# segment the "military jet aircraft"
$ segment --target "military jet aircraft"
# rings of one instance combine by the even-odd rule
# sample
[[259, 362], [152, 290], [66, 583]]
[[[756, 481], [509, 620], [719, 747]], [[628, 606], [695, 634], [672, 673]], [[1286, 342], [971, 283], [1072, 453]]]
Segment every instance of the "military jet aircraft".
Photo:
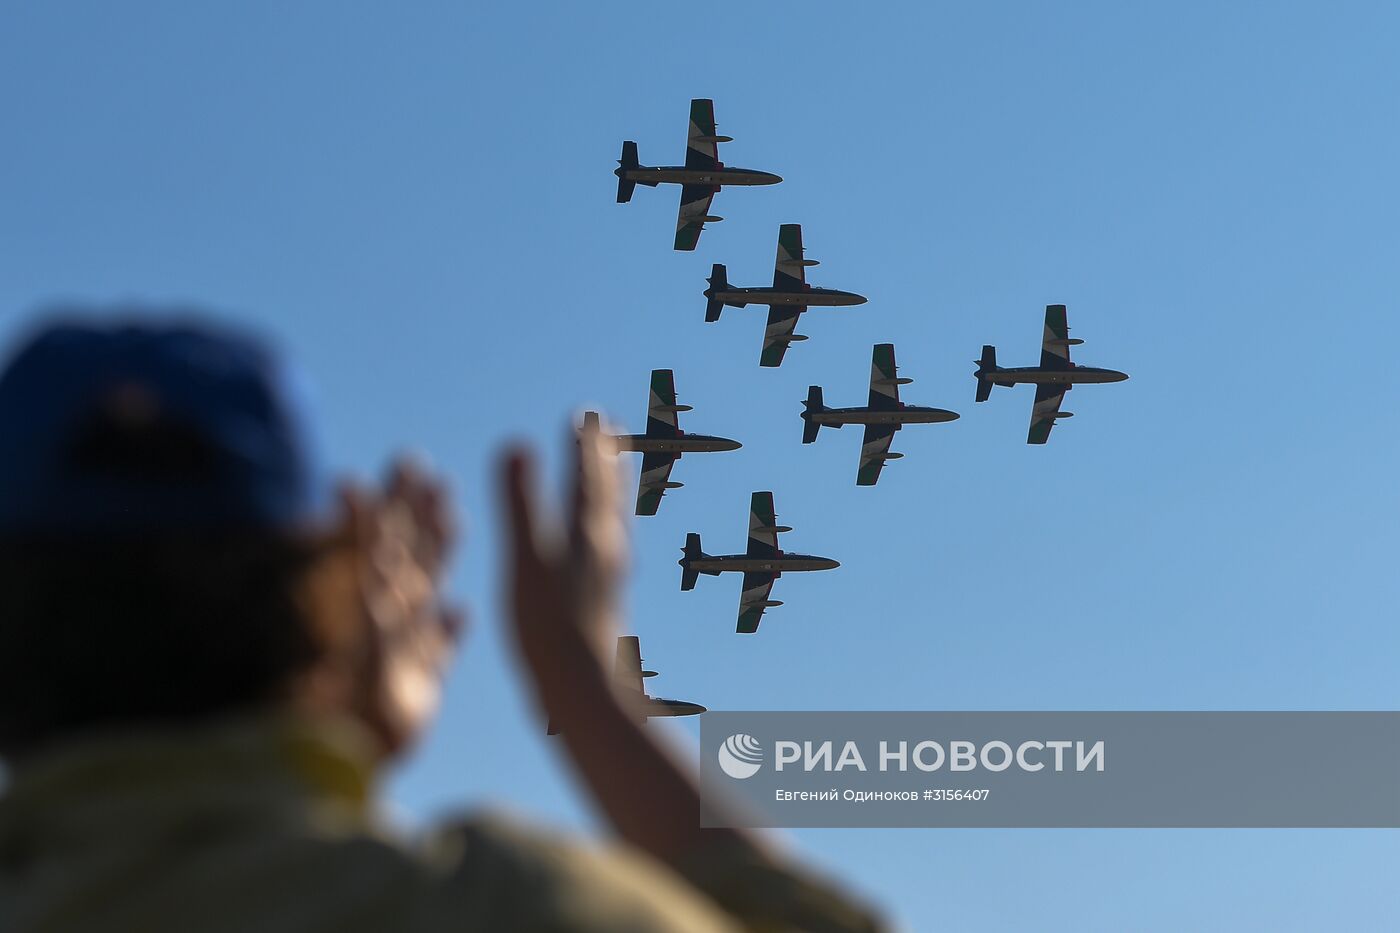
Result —
[[[683, 483], [668, 481], [673, 465], [685, 453], [729, 451], [742, 447], [739, 442], [723, 437], [687, 433], [679, 429], [677, 413], [692, 410], [691, 406], [677, 405], [672, 370], [652, 370], [646, 434], [612, 435], [617, 450], [643, 452], [643, 457], [635, 508], [635, 515], [655, 515], [666, 490], [681, 488]], [[600, 422], [598, 412], [584, 412], [585, 426], [597, 427]]]
[[794, 333], [798, 317], [811, 306], [851, 306], [865, 303], [867, 298], [851, 292], [811, 286], [805, 282], [805, 268], [820, 264], [804, 257], [801, 224], [785, 224], [780, 227], [773, 283], [772, 287], [735, 287], [728, 284], [726, 266], [714, 263], [704, 295], [708, 300], [705, 321], [718, 322], [724, 306], [744, 308], [749, 303], [769, 305], [769, 311], [760, 360], [762, 367], [779, 367], [790, 342], [808, 339], [805, 335]]
[[[617, 640], [613, 676], [615, 693], [621, 698], [625, 709], [632, 714], [639, 724], [651, 718], [689, 716], [707, 712], [707, 707], [686, 701], [650, 697], [645, 690], [643, 678], [656, 676], [656, 672], [643, 669], [638, 636], [620, 636]], [[554, 735], [561, 731], [551, 720], [547, 725], [547, 734]]]
[[863, 424], [865, 428], [856, 482], [860, 486], [875, 486], [886, 461], [902, 458], [902, 454], [888, 451], [894, 434], [905, 424], [948, 422], [959, 418], [958, 413], [943, 409], [910, 405], [900, 402], [898, 387], [912, 383], [912, 379], [898, 377], [893, 344], [878, 344], [873, 347], [869, 400], [866, 407], [834, 408], [824, 407], [821, 386], [810, 386], [801, 417], [804, 423], [803, 444], [815, 442], [821, 427], [839, 428], [847, 424]]
[[790, 527], [777, 525], [772, 493], [764, 491], [752, 493], [747, 553], [736, 555], [708, 555], [702, 551], [700, 534], [688, 533], [682, 559], [678, 563], [683, 569], [681, 589], [687, 591], [694, 588], [699, 574], [718, 575], [724, 572], [742, 572], [744, 576], [736, 632], [746, 634], [756, 633], [765, 608], [783, 605], [780, 601], [768, 599], [774, 581], [785, 572], [813, 571], [839, 568], [839, 562], [829, 558], [784, 552], [778, 548], [777, 534], [790, 531]]
[[628, 203], [637, 184], [654, 187], [662, 183], [682, 184], [678, 217], [673, 249], [683, 251], [695, 250], [705, 222], [720, 222], [722, 218], [708, 214], [713, 195], [724, 186], [748, 186], [777, 184], [783, 180], [779, 175], [754, 170], [725, 166], [718, 158], [717, 144], [732, 141], [730, 137], [716, 135], [712, 99], [694, 99], [691, 103], [687, 153], [684, 166], [644, 166], [640, 164], [637, 144], [633, 141], [624, 141], [619, 166], [614, 172], [618, 179], [617, 203]]
[[1110, 383], [1127, 380], [1129, 376], [1121, 371], [1078, 365], [1070, 361], [1069, 347], [1084, 343], [1079, 339], [1069, 338], [1065, 305], [1047, 305], [1040, 365], [1032, 367], [1002, 368], [997, 365], [995, 346], [983, 345], [981, 359], [974, 361], [978, 368], [974, 374], [977, 380], [976, 402], [986, 401], [994, 385], [1008, 387], [1021, 383], [1036, 384], [1036, 389], [1027, 444], [1046, 444], [1057, 419], [1072, 417], [1073, 413], [1059, 411], [1065, 393], [1076, 384]]

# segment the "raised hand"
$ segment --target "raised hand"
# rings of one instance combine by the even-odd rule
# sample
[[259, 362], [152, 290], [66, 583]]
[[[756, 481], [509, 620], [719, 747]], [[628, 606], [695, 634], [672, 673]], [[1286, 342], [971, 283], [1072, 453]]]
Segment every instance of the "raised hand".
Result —
[[534, 459], [523, 448], [510, 451], [505, 458], [503, 482], [511, 565], [507, 594], [517, 646], [550, 715], [565, 718], [571, 713], [569, 694], [582, 688], [581, 680], [605, 679], [616, 629], [619, 585], [626, 554], [625, 526], [618, 504], [618, 476], [608, 448], [610, 442], [595, 425], [578, 432], [570, 481], [570, 501], [562, 528], [542, 515], [534, 485]]
[[363, 675], [357, 679], [359, 695], [352, 700], [360, 718], [376, 733], [388, 755], [399, 752], [417, 738], [437, 710], [443, 676], [462, 628], [461, 612], [443, 605], [438, 588], [456, 537], [444, 483], [413, 462], [403, 458], [393, 465], [382, 490], [347, 488], [342, 493], [348, 527], [356, 554], [359, 601], [364, 627]]

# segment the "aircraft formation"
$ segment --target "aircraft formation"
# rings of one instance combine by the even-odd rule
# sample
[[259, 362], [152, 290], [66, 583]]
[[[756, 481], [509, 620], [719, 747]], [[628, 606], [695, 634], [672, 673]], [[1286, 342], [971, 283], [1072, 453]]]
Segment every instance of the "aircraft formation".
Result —
[[[617, 169], [617, 203], [629, 203], [637, 186], [680, 185], [680, 198], [673, 243], [674, 251], [695, 251], [704, 227], [723, 219], [709, 213], [714, 196], [725, 186], [777, 185], [783, 178], [770, 172], [726, 166], [719, 158], [718, 146], [733, 139], [717, 134], [712, 100], [692, 99], [685, 162], [679, 166], [642, 166], [636, 141], [624, 141]], [[806, 270], [820, 263], [805, 256], [801, 224], [780, 225], [772, 286], [731, 286], [726, 265], [714, 263], [704, 292], [706, 323], [718, 323], [724, 309], [763, 305], [769, 308], [758, 361], [762, 368], [780, 368], [791, 344], [808, 339], [795, 331], [800, 317], [811, 308], [844, 308], [865, 304], [868, 298], [856, 292], [808, 284]], [[906, 425], [944, 423], [959, 419], [957, 411], [903, 403], [898, 388], [913, 381], [898, 375], [894, 343], [874, 344], [867, 405], [849, 407], [826, 407], [821, 386], [810, 386], [801, 413], [803, 445], [815, 442], [822, 428], [861, 425], [864, 431], [856, 473], [857, 486], [876, 486], [885, 464], [903, 456], [890, 450], [894, 435]], [[783, 604], [769, 597], [775, 581], [784, 573], [829, 570], [840, 566], [833, 558], [787, 552], [778, 546], [778, 534], [792, 530], [777, 523], [772, 491], [757, 491], [751, 497], [747, 547], [743, 553], [718, 555], [704, 553], [699, 533], [688, 533], [680, 561], [682, 591], [690, 591], [702, 575], [743, 574], [736, 632], [755, 634], [765, 610]], [[1027, 444], [1045, 445], [1056, 422], [1073, 414], [1060, 410], [1065, 394], [1076, 385], [1118, 382], [1129, 378], [1122, 371], [1079, 365], [1070, 360], [1070, 348], [1084, 341], [1070, 338], [1065, 304], [1046, 305], [1039, 366], [999, 367], [994, 346], [985, 345], [975, 365], [976, 403], [987, 401], [994, 386], [1035, 385]], [[637, 516], [656, 515], [665, 494], [684, 485], [670, 479], [675, 462], [684, 455], [740, 449], [739, 440], [684, 432], [677, 416], [692, 409], [677, 402], [673, 370], [652, 370], [645, 433], [613, 435], [617, 450], [643, 453], [635, 507]], [[635, 636], [619, 639], [617, 667], [642, 717], [698, 714], [704, 707], [647, 697], [642, 687], [640, 655]], [[598, 425], [598, 413], [586, 412], [585, 424]]]

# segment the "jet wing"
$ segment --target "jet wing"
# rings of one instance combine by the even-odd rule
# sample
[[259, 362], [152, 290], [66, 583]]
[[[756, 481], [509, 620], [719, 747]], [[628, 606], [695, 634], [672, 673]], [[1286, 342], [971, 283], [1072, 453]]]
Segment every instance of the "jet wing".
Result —
[[899, 428], [895, 425], [884, 425], [868, 424], [865, 428], [857, 479], [857, 486], [873, 486], [877, 483], [894, 435]]
[[806, 306], [788, 305], [771, 305], [765, 330], [760, 360], [761, 367], [780, 367], [789, 344], [796, 339], [806, 339], [799, 335], [795, 335], [796, 324], [801, 314], [807, 310]]
[[[898, 409], [900, 404], [898, 386], [911, 380], [900, 380], [897, 376], [897, 369], [893, 344], [877, 344], [873, 349], [868, 406], [873, 409], [888, 410]], [[867, 443], [870, 435], [867, 431]]]
[[689, 411], [691, 407], [678, 405], [675, 392], [673, 370], [652, 370], [648, 405], [646, 433], [648, 437], [679, 437], [677, 413], [684, 411]]
[[727, 137], [717, 136], [713, 108], [713, 101], [709, 99], [692, 99], [691, 104], [685, 167], [691, 169], [712, 169], [722, 167], [718, 157], [717, 143], [730, 141]]
[[778, 534], [792, 529], [777, 524], [772, 491], [763, 491], [752, 493], [748, 540], [746, 555], [751, 556], [777, 556], [779, 552], [778, 543]]
[[709, 215], [709, 209], [717, 187], [712, 185], [695, 185], [687, 184], [682, 187], [673, 249], [680, 251], [693, 251], [696, 247], [706, 219]]
[[1044, 369], [1063, 370], [1072, 368], [1070, 357], [1070, 347], [1083, 341], [1069, 338], [1069, 329], [1067, 323], [1067, 310], [1065, 305], [1048, 305], [1046, 308], [1040, 368]]
[[1027, 444], [1045, 444], [1048, 440], [1065, 394], [1071, 387], [1064, 384], [1059, 385], [1039, 384], [1036, 392], [1028, 435]]
[[773, 285], [775, 289], [786, 291], [802, 291], [805, 286], [805, 267], [818, 263], [804, 259], [804, 249], [802, 243], [802, 232], [800, 224], [783, 224], [780, 228], [775, 266]]
[[751, 634], [757, 631], [763, 614], [769, 603], [769, 595], [776, 577], [774, 573], [758, 572], [746, 572], [743, 577], [743, 587], [740, 602], [736, 633]]
[[617, 638], [613, 677], [615, 685], [620, 691], [627, 691], [624, 696], [644, 697], [643, 672], [640, 653], [639, 640], [638, 636], [621, 636]]
[[647, 452], [643, 456], [634, 514], [641, 516], [655, 515], [666, 490], [672, 468], [679, 455], [671, 453]]

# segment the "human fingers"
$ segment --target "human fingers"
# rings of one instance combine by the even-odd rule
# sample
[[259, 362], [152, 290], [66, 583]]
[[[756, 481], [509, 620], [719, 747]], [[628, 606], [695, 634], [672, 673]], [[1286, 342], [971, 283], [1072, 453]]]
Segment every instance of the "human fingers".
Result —
[[519, 580], [542, 569], [543, 561], [539, 539], [537, 495], [535, 491], [535, 475], [534, 457], [525, 446], [516, 445], [508, 449], [500, 460], [500, 494], [504, 504], [502, 530], [507, 546], [506, 550], [512, 557], [513, 579]]
[[457, 537], [457, 532], [450, 491], [444, 478], [432, 470], [422, 457], [415, 455], [403, 455], [396, 458], [389, 469], [385, 485], [385, 496], [406, 521], [405, 535], [416, 557], [431, 574], [436, 576], [444, 566]]
[[625, 530], [619, 508], [619, 477], [614, 442], [597, 426], [586, 424], [578, 436], [574, 449], [575, 462], [571, 477], [569, 532], [575, 558], [581, 567], [595, 569], [610, 576], [619, 570], [625, 539]]

